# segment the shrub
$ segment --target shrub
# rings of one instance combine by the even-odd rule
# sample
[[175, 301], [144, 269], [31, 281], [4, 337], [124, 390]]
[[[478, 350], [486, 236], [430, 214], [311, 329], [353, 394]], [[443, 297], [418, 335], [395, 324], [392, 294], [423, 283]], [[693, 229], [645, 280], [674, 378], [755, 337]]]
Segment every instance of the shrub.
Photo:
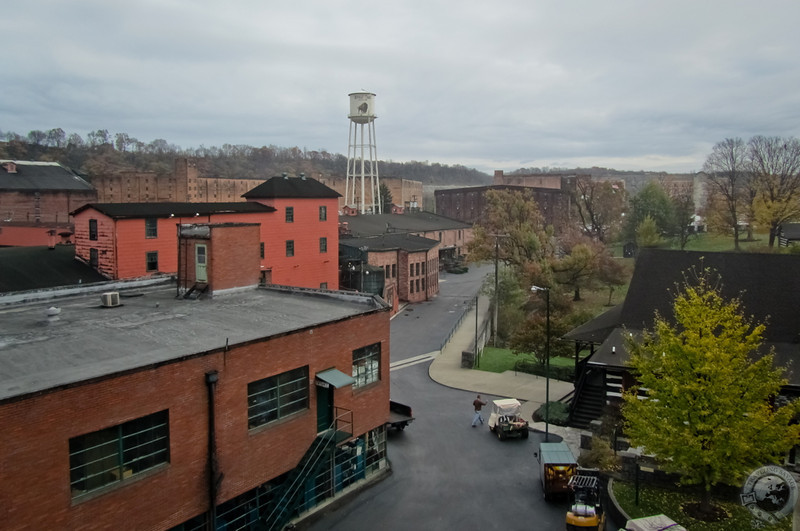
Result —
[[594, 436], [591, 440], [591, 449], [581, 454], [578, 459], [579, 466], [587, 468], [596, 468], [605, 471], [619, 470], [619, 464], [617, 458], [614, 454], [609, 442], [602, 438]]
[[[560, 426], [566, 426], [569, 418], [569, 407], [567, 404], [557, 401], [551, 401], [549, 404], [549, 423]], [[543, 422], [545, 419], [545, 404], [543, 404], [533, 413], [533, 420], [536, 422]]]

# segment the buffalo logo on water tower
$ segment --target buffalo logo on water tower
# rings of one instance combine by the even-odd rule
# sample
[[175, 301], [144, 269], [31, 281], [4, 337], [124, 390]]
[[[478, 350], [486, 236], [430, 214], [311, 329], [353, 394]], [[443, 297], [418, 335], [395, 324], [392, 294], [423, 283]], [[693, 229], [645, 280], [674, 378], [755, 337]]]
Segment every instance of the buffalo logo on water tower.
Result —
[[356, 123], [371, 123], [376, 117], [374, 110], [374, 102], [375, 94], [368, 92], [356, 92], [350, 94], [350, 112], [348, 118]]

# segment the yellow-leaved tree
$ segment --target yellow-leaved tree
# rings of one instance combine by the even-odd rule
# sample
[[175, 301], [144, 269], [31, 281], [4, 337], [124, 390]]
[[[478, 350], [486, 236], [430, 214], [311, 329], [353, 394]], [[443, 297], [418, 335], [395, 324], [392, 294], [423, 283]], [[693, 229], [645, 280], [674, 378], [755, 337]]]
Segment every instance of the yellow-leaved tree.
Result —
[[[630, 353], [630, 363], [639, 384], [625, 393], [623, 409], [626, 432], [634, 445], [657, 457], [663, 469], [680, 474], [682, 483], [702, 485], [704, 494], [700, 503], [701, 512], [712, 512], [710, 489], [717, 483], [737, 484], [757, 466], [775, 462], [799, 441], [800, 425], [790, 423], [800, 410], [797, 400], [777, 407], [775, 400], [785, 382], [782, 369], [773, 366], [773, 353], [762, 347], [765, 324], [756, 323], [744, 315], [739, 299], [726, 300], [720, 293], [720, 278], [714, 270], [687, 272], [685, 283], [679, 288], [674, 301], [674, 319], [668, 320], [657, 314], [652, 330], [645, 331], [641, 338], [628, 337], [627, 346]], [[646, 399], [638, 397], [640, 389], [645, 390]]]

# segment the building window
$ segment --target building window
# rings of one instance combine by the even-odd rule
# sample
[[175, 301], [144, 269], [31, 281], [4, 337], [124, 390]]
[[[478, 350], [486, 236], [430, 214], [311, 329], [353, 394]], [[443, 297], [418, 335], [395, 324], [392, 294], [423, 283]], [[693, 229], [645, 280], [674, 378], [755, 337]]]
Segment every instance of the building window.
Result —
[[288, 223], [292, 223], [294, 220], [294, 212], [293, 207], [286, 207], [285, 212], [285, 221]]
[[409, 276], [413, 276], [414, 274], [414, 264], [409, 264]]
[[326, 221], [327, 219], [327, 206], [320, 206], [319, 209], [319, 220], [322, 221]]
[[416, 263], [416, 276], [419, 276], [420, 274], [420, 262]]
[[319, 240], [319, 245], [320, 253], [327, 253], [327, 238], [322, 236]]
[[396, 264], [392, 264], [392, 275], [391, 273], [392, 278], [396, 278]]
[[409, 287], [410, 293], [414, 294], [414, 283], [413, 279], [409, 281]]
[[426, 273], [426, 262], [422, 262], [422, 275], [425, 275]]
[[95, 268], [99, 267], [98, 266], [99, 261], [98, 254], [98, 249], [94, 248], [90, 248], [90, 252], [89, 263], [90, 267]]
[[286, 243], [286, 256], [289, 257], [293, 257], [294, 255], [294, 241], [292, 240], [287, 240]]
[[145, 218], [145, 234], [146, 238], [157, 238], [158, 234], [157, 227], [158, 227], [157, 222], [158, 222], [157, 218]]
[[70, 481], [73, 497], [78, 496], [111, 484], [118, 483], [161, 464], [169, 462], [169, 444], [168, 411], [164, 410], [126, 423], [69, 439]]
[[308, 365], [287, 372], [249, 383], [247, 387], [248, 397], [248, 428], [254, 428], [304, 410], [308, 408], [309, 396]]
[[265, 244], [264, 242], [260, 242], [260, 258], [265, 258]]
[[89, 219], [89, 239], [94, 241], [98, 240], [98, 223], [96, 219]]
[[352, 377], [355, 379], [354, 388], [362, 387], [371, 383], [376, 382], [380, 379], [380, 342], [353, 351], [353, 356]]
[[385, 278], [390, 278], [390, 265], [386, 264], [388, 265], [385, 265]]
[[156, 251], [146, 252], [146, 272], [154, 272], [158, 271], [158, 252]]
[[320, 289], [328, 289], [328, 284], [327, 282], [324, 282], [320, 283]]

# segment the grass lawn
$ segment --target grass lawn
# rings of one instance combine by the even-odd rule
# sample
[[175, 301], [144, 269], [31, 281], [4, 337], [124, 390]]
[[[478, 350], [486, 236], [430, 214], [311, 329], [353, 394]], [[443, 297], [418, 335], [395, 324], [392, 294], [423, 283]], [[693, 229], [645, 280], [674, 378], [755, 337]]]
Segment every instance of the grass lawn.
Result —
[[[715, 504], [724, 508], [730, 517], [720, 522], [704, 522], [685, 515], [680, 507], [683, 503], [697, 501], [697, 497], [688, 493], [684, 493], [640, 485], [639, 496], [639, 505], [635, 505], [635, 485], [615, 480], [613, 484], [613, 492], [619, 504], [631, 518], [637, 518], [660, 514], [664, 514], [691, 531], [745, 531], [753, 529], [753, 515], [742, 505], [732, 502], [715, 500]], [[788, 516], [777, 525], [764, 527], [761, 529], [788, 531], [792, 530], [792, 517]]]
[[[522, 357], [514, 354], [508, 349], [491, 347], [487, 346], [482, 350], [479, 369], [489, 372], [501, 373], [508, 370], [514, 370], [515, 363], [522, 360], [529, 360], [529, 357]], [[574, 358], [552, 357], [550, 361], [551, 367], [555, 366], [574, 367], [575, 362]]]

